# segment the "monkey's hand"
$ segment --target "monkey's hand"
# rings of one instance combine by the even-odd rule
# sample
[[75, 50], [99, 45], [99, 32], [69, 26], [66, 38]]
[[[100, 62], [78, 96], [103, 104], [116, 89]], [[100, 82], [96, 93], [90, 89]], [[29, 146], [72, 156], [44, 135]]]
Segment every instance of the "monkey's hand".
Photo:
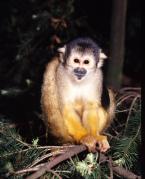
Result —
[[95, 137], [91, 135], [86, 135], [88, 136], [83, 137], [80, 142], [81, 143], [87, 146], [89, 151], [90, 152], [94, 152], [92, 153], [96, 152], [97, 149], [96, 144], [98, 144], [98, 150], [101, 152], [106, 152], [110, 147], [109, 143], [108, 142], [107, 137], [102, 135], [95, 136]]
[[89, 151], [90, 152], [95, 153], [96, 151], [96, 144], [97, 142], [95, 137], [91, 135], [88, 135], [84, 137], [80, 140], [80, 143], [85, 145], [85, 147], [86, 145]]
[[103, 135], [98, 135], [97, 137], [96, 135], [96, 140], [99, 146], [100, 153], [101, 152], [106, 152], [110, 147], [109, 143], [108, 142], [107, 137]]

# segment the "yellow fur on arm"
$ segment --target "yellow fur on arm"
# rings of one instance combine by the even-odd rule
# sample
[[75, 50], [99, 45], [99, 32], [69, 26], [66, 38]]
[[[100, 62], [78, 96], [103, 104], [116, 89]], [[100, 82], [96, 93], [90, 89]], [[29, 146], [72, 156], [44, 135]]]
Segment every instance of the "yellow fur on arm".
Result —
[[105, 126], [108, 119], [108, 114], [99, 103], [91, 102], [93, 103], [87, 103], [85, 106], [84, 112], [83, 115], [83, 123], [85, 127], [91, 135], [95, 136], [102, 131]]
[[63, 112], [64, 124], [65, 124], [69, 134], [70, 135], [73, 137], [76, 142], [79, 142], [83, 136], [84, 137], [87, 133], [87, 130], [83, 127], [79, 117], [76, 113], [72, 107], [68, 107], [68, 106], [64, 108]]

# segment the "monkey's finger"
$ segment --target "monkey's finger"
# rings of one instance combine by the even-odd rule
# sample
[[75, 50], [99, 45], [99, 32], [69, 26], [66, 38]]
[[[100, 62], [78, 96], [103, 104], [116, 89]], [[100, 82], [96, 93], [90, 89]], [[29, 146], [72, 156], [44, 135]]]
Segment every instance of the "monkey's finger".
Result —
[[100, 152], [106, 152], [110, 147], [110, 146], [107, 140], [103, 140], [98, 142]]

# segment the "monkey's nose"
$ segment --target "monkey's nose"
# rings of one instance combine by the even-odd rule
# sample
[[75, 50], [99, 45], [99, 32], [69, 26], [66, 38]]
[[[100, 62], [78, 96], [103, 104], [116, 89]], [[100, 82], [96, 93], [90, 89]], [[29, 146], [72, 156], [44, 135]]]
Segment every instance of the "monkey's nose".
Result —
[[86, 69], [77, 67], [77, 68], [74, 69], [74, 74], [78, 77], [76, 78], [80, 79], [84, 76], [86, 76], [84, 75], [88, 72], [87, 71]]

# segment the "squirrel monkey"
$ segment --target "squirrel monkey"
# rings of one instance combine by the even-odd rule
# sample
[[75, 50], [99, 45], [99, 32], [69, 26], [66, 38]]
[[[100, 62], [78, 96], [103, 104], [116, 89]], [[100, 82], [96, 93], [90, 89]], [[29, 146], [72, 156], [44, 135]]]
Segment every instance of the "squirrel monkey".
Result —
[[106, 129], [112, 120], [114, 116], [115, 105], [114, 98], [112, 91], [104, 87], [103, 77], [101, 68], [103, 64], [103, 60], [108, 57], [104, 54], [101, 50], [99, 46], [90, 38], [78, 38], [66, 44], [64, 47], [58, 49], [59, 54], [47, 65], [46, 70], [44, 74], [44, 79], [42, 87], [42, 91], [41, 102], [42, 109], [43, 119], [49, 132], [52, 136], [56, 137], [59, 142], [63, 144], [66, 143], [76, 143], [83, 144], [87, 146], [89, 151], [94, 152], [96, 151], [96, 144], [98, 144], [99, 150], [103, 152], [107, 151], [110, 147], [106, 136], [101, 134], [102, 131]]

